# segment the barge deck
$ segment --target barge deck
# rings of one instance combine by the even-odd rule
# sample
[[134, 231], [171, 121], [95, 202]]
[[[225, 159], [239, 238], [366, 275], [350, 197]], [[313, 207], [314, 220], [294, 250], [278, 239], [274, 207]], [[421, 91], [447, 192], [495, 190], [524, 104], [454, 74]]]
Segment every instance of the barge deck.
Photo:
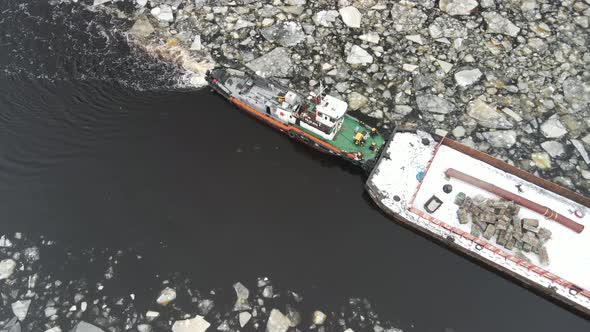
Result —
[[[510, 165], [449, 139], [436, 137], [427, 133], [410, 131], [406, 132], [396, 132], [388, 143], [366, 183], [367, 190], [377, 205], [394, 219], [425, 235], [436, 238], [446, 245], [467, 255], [492, 269], [508, 275], [586, 316], [590, 316], [590, 229], [577, 233], [552, 220], [546, 219], [543, 215], [521, 207], [519, 217], [539, 220], [542, 227], [550, 230], [551, 238], [544, 244], [550, 260], [544, 265], [535, 253], [522, 251], [515, 248], [511, 250], [482, 236], [474, 236], [470, 230], [470, 225], [461, 223], [458, 216], [459, 207], [455, 202], [457, 192], [470, 197], [480, 196], [484, 199], [498, 199], [495, 195], [465, 182], [446, 176], [446, 170], [452, 168], [494, 184], [510, 192], [543, 204], [585, 226], [590, 225], [590, 200], [552, 183], [531, 175]], [[429, 208], [428, 202], [434, 195], [441, 203], [435, 211]]]

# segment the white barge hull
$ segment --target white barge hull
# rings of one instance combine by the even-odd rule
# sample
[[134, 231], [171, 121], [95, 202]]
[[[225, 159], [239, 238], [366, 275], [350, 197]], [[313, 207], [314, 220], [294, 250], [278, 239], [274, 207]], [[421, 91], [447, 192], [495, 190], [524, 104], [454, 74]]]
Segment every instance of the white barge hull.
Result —
[[[515, 252], [483, 238], [470, 235], [470, 224], [460, 224], [457, 217], [458, 206], [454, 204], [455, 194], [462, 192], [471, 197], [478, 195], [491, 198], [498, 196], [456, 179], [446, 177], [444, 173], [448, 168], [453, 168], [531, 200], [542, 204], [590, 228], [590, 200], [558, 186], [454, 141], [418, 131], [398, 131], [391, 138], [367, 181], [367, 190], [377, 205], [396, 220], [439, 240], [489, 266], [512, 277], [586, 315], [590, 315], [590, 229], [586, 229], [579, 234], [526, 208], [520, 208], [519, 217], [538, 219], [553, 235], [545, 246], [549, 254], [549, 264], [543, 266], [535, 253], [524, 253], [529, 261], [515, 257]], [[434, 195], [444, 203], [434, 212], [430, 213], [425, 210], [424, 203]], [[445, 193], [442, 188], [446, 184], [452, 185], [452, 193]]]

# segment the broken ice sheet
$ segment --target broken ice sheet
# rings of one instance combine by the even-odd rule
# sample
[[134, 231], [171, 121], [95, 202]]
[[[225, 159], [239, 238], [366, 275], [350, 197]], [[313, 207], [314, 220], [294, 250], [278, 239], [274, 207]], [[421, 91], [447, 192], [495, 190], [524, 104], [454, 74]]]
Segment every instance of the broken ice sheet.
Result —
[[235, 303], [234, 306], [234, 311], [239, 311], [250, 310], [251, 308], [250, 304], [248, 303], [249, 291], [244, 285], [239, 282], [238, 282], [233, 285], [237, 298]]

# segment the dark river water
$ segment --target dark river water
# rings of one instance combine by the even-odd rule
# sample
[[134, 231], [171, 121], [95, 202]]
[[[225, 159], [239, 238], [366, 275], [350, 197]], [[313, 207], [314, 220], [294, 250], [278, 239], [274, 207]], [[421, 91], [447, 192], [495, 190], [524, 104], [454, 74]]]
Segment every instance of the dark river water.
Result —
[[[371, 203], [363, 189], [364, 175], [336, 160], [314, 153], [241, 113], [208, 90], [183, 90], [175, 69], [131, 52], [122, 37], [110, 30], [110, 21], [62, 4], [57, 9], [38, 1], [28, 4], [4, 0], [0, 5], [0, 229], [2, 233], [18, 231], [46, 236], [75, 251], [87, 248], [133, 248], [143, 253], [145, 259], [120, 273], [120, 288], [141, 295], [151, 286], [149, 277], [179, 272], [204, 288], [223, 286], [267, 275], [283, 286], [303, 292], [318, 307], [326, 307], [356, 296], [369, 299], [382, 317], [409, 331], [572, 331], [590, 331], [590, 322], [552, 303], [390, 221]], [[71, 278], [91, 272], [71, 270]]]

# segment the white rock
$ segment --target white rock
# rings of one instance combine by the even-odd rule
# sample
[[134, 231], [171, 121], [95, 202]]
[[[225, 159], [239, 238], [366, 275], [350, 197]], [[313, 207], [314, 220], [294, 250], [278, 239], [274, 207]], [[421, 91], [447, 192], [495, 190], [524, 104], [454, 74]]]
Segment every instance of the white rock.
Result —
[[439, 0], [439, 8], [444, 12], [448, 14], [453, 16], [458, 15], [469, 15], [477, 8], [479, 4], [476, 0]]
[[317, 310], [315, 311], [314, 311], [312, 316], [312, 320], [315, 325], [323, 325], [327, 317], [322, 311]]
[[266, 328], [266, 332], [286, 332], [289, 328], [291, 324], [290, 320], [277, 309], [272, 309], [267, 322]]
[[158, 298], [157, 298], [156, 302], [161, 305], [166, 305], [170, 302], [176, 299], [176, 291], [171, 288], [167, 287], [163, 290], [162, 290]]
[[202, 316], [196, 315], [194, 318], [185, 320], [179, 320], [174, 323], [172, 327], [172, 332], [205, 332], [211, 324], [205, 320]]
[[159, 7], [155, 7], [151, 10], [151, 14], [157, 19], [162, 22], [170, 22], [174, 21], [174, 17], [172, 8], [168, 5], [162, 5]]
[[359, 64], [363, 65], [365, 64], [372, 63], [373, 61], [373, 57], [365, 50], [359, 46], [357, 45], [353, 45], [348, 53], [346, 60], [347, 63], [352, 64]]
[[201, 50], [202, 48], [201, 38], [200, 35], [195, 35], [192, 43], [190, 47], [190, 50], [197, 51]]
[[482, 14], [487, 24], [488, 32], [500, 34], [504, 34], [509, 36], [516, 37], [521, 30], [516, 25], [506, 18], [495, 12], [484, 12]]
[[1, 261], [0, 262], [0, 280], [6, 279], [10, 277], [13, 273], [15, 269], [16, 265], [15, 261], [11, 259], [5, 259]]
[[423, 41], [421, 37], [421, 35], [417, 34], [413, 35], [406, 35], [405, 38], [420, 45], [423, 45]]
[[466, 70], [462, 70], [455, 73], [454, 77], [457, 84], [458, 85], [462, 87], [466, 87], [471, 85], [477, 82], [483, 75], [483, 74], [479, 69], [475, 68], [475, 69]]
[[93, 5], [94, 6], [100, 5], [111, 1], [112, 0], [94, 0]]
[[445, 73], [449, 73], [452, 69], [453, 68], [453, 64], [450, 63], [442, 60], [437, 59], [437, 62], [441, 68]]
[[81, 311], [84, 312], [86, 311], [87, 307], [87, 302], [82, 302], [81, 305]]
[[541, 125], [541, 131], [544, 136], [548, 138], [558, 138], [564, 136], [567, 132], [566, 128], [557, 116], [552, 116], [546, 121]]
[[587, 152], [584, 147], [583, 143], [581, 141], [574, 139], [571, 140], [571, 142], [578, 151], [584, 160], [587, 164], [590, 164], [590, 158]]
[[148, 0], [136, 0], [136, 2], [140, 7], [144, 7], [147, 3]]
[[15, 302], [11, 305], [13, 313], [18, 319], [20, 321], [24, 321], [27, 315], [30, 306], [31, 300], [21, 300]]
[[354, 332], [354, 330], [350, 328], [346, 328], [348, 329], [344, 330], [344, 332]]
[[248, 323], [252, 316], [253, 315], [246, 311], [240, 312], [239, 319], [240, 327], [242, 327], [242, 328]]
[[541, 146], [552, 158], [558, 157], [564, 154], [565, 150], [563, 144], [560, 143], [556, 141], [546, 141], [542, 143], [541, 142]]
[[582, 138], [582, 141], [588, 145], [590, 145], [590, 134], [587, 135]]
[[361, 40], [375, 44], [378, 44], [380, 40], [380, 38], [379, 34], [373, 32], [369, 32], [369, 33], [359, 36], [359, 40], [360, 38]]
[[342, 8], [338, 10], [341, 16], [344, 23], [348, 26], [354, 28], [360, 28], [361, 24], [362, 15], [358, 9], [352, 6]]
[[402, 67], [403, 70], [409, 72], [414, 72], [419, 66], [411, 64], [403, 64]]

